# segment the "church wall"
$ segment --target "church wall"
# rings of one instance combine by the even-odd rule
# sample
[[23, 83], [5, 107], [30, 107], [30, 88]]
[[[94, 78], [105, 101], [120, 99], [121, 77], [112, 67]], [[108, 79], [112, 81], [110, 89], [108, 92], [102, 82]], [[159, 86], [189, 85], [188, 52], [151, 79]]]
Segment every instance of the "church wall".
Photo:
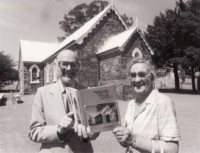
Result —
[[[144, 57], [150, 57], [149, 51], [138, 33], [136, 32], [129, 41], [122, 52], [116, 49], [99, 55], [96, 54], [99, 48], [103, 46], [104, 42], [106, 41], [108, 37], [115, 35], [124, 31], [125, 29], [121, 22], [112, 10], [92, 31], [88, 36], [86, 36], [81, 44], [75, 44], [68, 49], [70, 49], [78, 51], [78, 55], [80, 60], [80, 69], [78, 77], [79, 82], [84, 85], [92, 87], [93, 86], [111, 84], [115, 84], [118, 96], [121, 99], [129, 99], [135, 96], [132, 88], [130, 83], [129, 74], [129, 68], [133, 59], [132, 54], [133, 50], [136, 48], [141, 51]], [[40, 70], [40, 84], [30, 84], [30, 76], [29, 71], [31, 63], [25, 65], [24, 72], [25, 88], [25, 92], [30, 93], [35, 93], [36, 89], [41, 86], [55, 82], [54, 73], [54, 61], [55, 57], [51, 58], [43, 64], [39, 64]], [[47, 64], [49, 65], [48, 74], [48, 81], [47, 78], [47, 74], [46, 70]]]
[[36, 63], [24, 63], [24, 94], [32, 94], [36, 93], [37, 89], [42, 86], [44, 85], [44, 77], [43, 64], [36, 64], [40, 69], [39, 76], [39, 83], [31, 83], [30, 76], [30, 72], [29, 70], [33, 64], [34, 64]]
[[132, 51], [136, 48], [137, 48], [142, 51], [143, 56], [147, 58], [151, 58], [149, 52], [140, 38], [139, 35], [136, 34], [130, 41], [124, 49], [123, 53], [122, 51], [116, 50], [108, 54], [108, 53], [100, 55], [100, 76], [101, 84], [105, 85], [106, 84], [115, 84], [118, 96], [121, 99], [129, 99], [134, 98], [135, 95], [132, 88], [129, 76], [129, 70], [133, 59], [132, 55]]
[[77, 45], [71, 48], [78, 51], [79, 56], [81, 63], [81, 67], [78, 80], [86, 86], [97, 86], [99, 82], [100, 76], [100, 65], [99, 60], [96, 54], [98, 50], [103, 44], [104, 41], [109, 37], [113, 35], [115, 35], [124, 31], [125, 29], [121, 22], [118, 18], [114, 13], [112, 10], [102, 21], [100, 21], [99, 25], [96, 26], [90, 34], [86, 37], [81, 45]]
[[[55, 58], [52, 58], [46, 62], [44, 64], [44, 83], [45, 85], [53, 83], [56, 81], [54, 77], [54, 59], [57, 57], [53, 57]], [[46, 71], [47, 63], [49, 65], [49, 69], [48, 72], [49, 70], [48, 74], [49, 72], [48, 79], [47, 81], [47, 77], [47, 69]]]

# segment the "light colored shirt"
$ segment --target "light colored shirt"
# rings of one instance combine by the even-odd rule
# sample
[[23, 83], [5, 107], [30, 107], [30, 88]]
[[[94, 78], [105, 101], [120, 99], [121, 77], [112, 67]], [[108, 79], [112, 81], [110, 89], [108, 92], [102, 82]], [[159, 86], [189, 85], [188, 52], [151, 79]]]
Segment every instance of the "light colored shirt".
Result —
[[180, 139], [180, 135], [177, 122], [174, 104], [173, 103], [171, 99], [167, 96], [161, 93], [160, 94], [158, 90], [153, 90], [144, 102], [146, 105], [145, 109], [135, 116], [135, 105], [136, 107], [135, 99], [130, 101], [128, 107], [125, 117], [125, 121], [126, 125], [131, 132], [136, 135], [139, 136], [153, 140], [175, 141], [181, 140]]
[[[70, 101], [69, 96], [69, 87], [68, 87], [64, 87], [61, 81], [62, 80], [58, 80], [59, 87], [62, 95], [64, 107], [65, 107], [66, 113], [69, 113], [67, 112], [72, 111], [71, 105], [69, 105], [69, 99]], [[70, 87], [73, 88], [75, 88], [75, 83], [73, 83]]]

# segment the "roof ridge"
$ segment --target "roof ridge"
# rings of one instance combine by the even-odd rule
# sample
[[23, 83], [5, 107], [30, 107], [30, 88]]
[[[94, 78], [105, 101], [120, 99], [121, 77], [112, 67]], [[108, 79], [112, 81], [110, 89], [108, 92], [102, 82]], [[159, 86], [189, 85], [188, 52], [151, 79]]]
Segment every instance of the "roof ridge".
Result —
[[34, 43], [47, 44], [58, 45], [60, 43], [56, 42], [55, 43], [53, 42], [44, 42], [40, 41], [30, 40], [21, 39], [20, 42], [20, 43], [25, 42]]
[[152, 55], [154, 55], [154, 53], [152, 49], [147, 42], [145, 37], [142, 32], [138, 27], [137, 30], [143, 41], [146, 46], [149, 50]]
[[[122, 51], [124, 47], [132, 36], [137, 27], [136, 26], [132, 27], [126, 30], [115, 35], [113, 35], [107, 38], [104, 42], [102, 46], [98, 49], [97, 54], [101, 53], [107, 50], [107, 49], [109, 50], [113, 48], [108, 49], [108, 47], [106, 50], [106, 47], [109, 42], [110, 41], [119, 37], [120, 36], [128, 35], [127, 36], [126, 41], [123, 42], [123, 41], [120, 41], [120, 43], [124, 42], [122, 43], [124, 44], [116, 44], [112, 47], [114, 48], [119, 47], [120, 50]], [[130, 34], [127, 35], [127, 33], [128, 33]]]
[[57, 49], [57, 51], [58, 51], [65, 47], [73, 42], [80, 44], [82, 43], [84, 38], [88, 36], [88, 34], [92, 32], [92, 31], [100, 22], [103, 18], [110, 10], [114, 10], [115, 14], [116, 14], [123, 25], [127, 30], [127, 27], [125, 23], [119, 14], [114, 5], [111, 4], [109, 5], [103, 10], [96, 15], [92, 18], [89, 20], [82, 26], [69, 36], [61, 43]]

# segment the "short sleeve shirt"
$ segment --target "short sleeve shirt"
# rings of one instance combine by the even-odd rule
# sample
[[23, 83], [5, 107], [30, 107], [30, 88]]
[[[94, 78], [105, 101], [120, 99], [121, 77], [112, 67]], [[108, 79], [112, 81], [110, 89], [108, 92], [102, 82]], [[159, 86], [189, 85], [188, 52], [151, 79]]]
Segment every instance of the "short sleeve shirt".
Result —
[[133, 134], [152, 140], [176, 141], [180, 141], [180, 135], [177, 122], [175, 110], [174, 105], [171, 99], [167, 96], [161, 93], [159, 93], [159, 91], [155, 89], [150, 94], [145, 100], [146, 106], [144, 110], [139, 113], [136, 117], [134, 117], [135, 109], [135, 104], [136, 106], [135, 100], [131, 100], [129, 103], [125, 118], [126, 125]]

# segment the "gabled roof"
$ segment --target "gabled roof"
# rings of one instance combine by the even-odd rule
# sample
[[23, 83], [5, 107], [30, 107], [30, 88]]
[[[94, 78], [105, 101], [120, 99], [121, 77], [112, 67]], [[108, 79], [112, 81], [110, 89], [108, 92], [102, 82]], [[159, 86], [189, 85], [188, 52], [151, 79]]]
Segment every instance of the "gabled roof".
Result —
[[143, 35], [142, 31], [138, 29], [138, 33], [139, 33], [144, 43], [149, 50], [152, 56], [153, 54], [154, 56], [154, 53], [152, 49], [147, 42], [144, 35]]
[[21, 40], [20, 41], [20, 45], [22, 60], [24, 62], [41, 62], [43, 61], [48, 57], [55, 53], [55, 49], [58, 45], [59, 44], [47, 43], [33, 41]]
[[132, 27], [129, 30], [114, 6], [110, 5], [107, 7], [102, 11], [87, 22], [80, 28], [71, 35], [65, 39], [62, 43], [58, 44], [48, 43], [37, 42], [31, 41], [21, 40], [21, 47], [22, 61], [27, 62], [42, 62], [47, 61], [52, 57], [56, 55], [60, 50], [66, 47], [68, 48], [72, 45], [77, 44], [81, 44], [83, 41], [92, 31], [103, 19], [110, 11], [114, 11], [115, 13], [118, 17], [122, 24], [127, 30], [116, 35], [108, 38], [105, 41], [102, 47], [98, 50], [97, 54], [100, 54], [113, 49], [118, 49], [123, 52], [125, 46], [129, 41], [135, 32], [138, 32], [144, 43], [149, 50], [153, 56], [153, 52], [148, 44], [145, 39], [142, 33], [138, 28], [137, 26]]
[[129, 29], [114, 36], [109, 37], [104, 43], [104, 45], [100, 48], [99, 49], [97, 53], [98, 54], [100, 54], [110, 50], [113, 49], [117, 48], [118, 49], [121, 51], [125, 50], [124, 49], [124, 48], [129, 41], [131, 37], [132, 37], [135, 32], [139, 32], [138, 33], [149, 50], [150, 54], [152, 54], [153, 56], [154, 53], [150, 47], [149, 46], [141, 32], [138, 28], [139, 27], [135, 26]]
[[120, 33], [114, 36], [109, 37], [107, 40], [108, 41], [105, 41], [103, 46], [98, 50], [97, 54], [99, 54], [107, 51], [114, 48], [119, 48], [120, 51], [123, 51], [124, 47], [133, 34], [136, 30], [137, 27], [132, 27], [134, 28], [130, 28], [130, 29]]
[[92, 118], [94, 118], [98, 116], [98, 115], [102, 115], [101, 114], [100, 112], [97, 112], [93, 113], [89, 113], [89, 116]]
[[127, 28], [127, 27], [125, 23], [121, 18], [115, 7], [113, 5], [109, 5], [109, 6], [105, 8], [105, 9], [95, 16], [90, 20], [87, 22], [80, 28], [64, 40], [58, 47], [57, 49], [56, 47], [56, 51], [58, 51], [64, 47], [69, 45], [70, 44], [74, 42], [78, 44], [81, 44], [82, 43], [84, 38], [88, 36], [88, 34], [92, 32], [92, 31], [96, 26], [97, 25], [99, 24], [102, 19], [103, 21], [103, 17], [107, 15], [107, 13], [109, 13], [112, 9], [115, 12], [119, 19], [122, 23], [124, 26], [126, 30]]

